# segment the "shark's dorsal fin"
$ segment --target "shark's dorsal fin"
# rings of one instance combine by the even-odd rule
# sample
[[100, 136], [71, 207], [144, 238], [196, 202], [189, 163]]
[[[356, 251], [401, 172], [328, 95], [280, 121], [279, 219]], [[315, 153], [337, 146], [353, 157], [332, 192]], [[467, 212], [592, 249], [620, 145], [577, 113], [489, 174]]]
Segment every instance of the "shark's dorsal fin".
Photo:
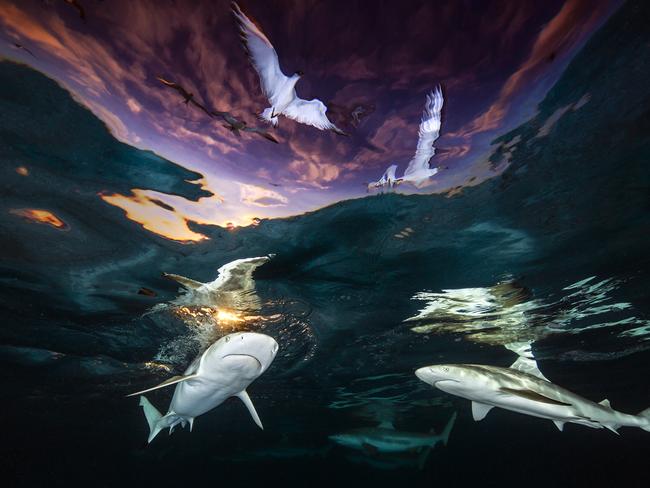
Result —
[[538, 368], [537, 364], [535, 360], [521, 356], [509, 367], [511, 368], [537, 377], [546, 381], [549, 381], [541, 372]]
[[163, 273], [163, 277], [171, 279], [177, 282], [183, 286], [188, 289], [196, 289], [204, 285], [203, 283], [184, 277], [179, 275], [168, 273]]
[[379, 425], [379, 428], [390, 429], [394, 430], [395, 428], [392, 422], [388, 420], [384, 420], [386, 421], [382, 421]]
[[240, 392], [236, 396], [240, 398], [249, 411], [252, 417], [255, 422], [262, 430], [264, 429], [261, 421], [259, 417], [251, 400], [245, 389]]
[[180, 382], [195, 378], [198, 375], [194, 374], [193, 375], [181, 376], [175, 376], [166, 380], [159, 384], [153, 387], [140, 391], [127, 395], [127, 397], [133, 396], [141, 394], [161, 388], [173, 385]]
[[599, 403], [599, 404], [608, 408], [612, 408], [611, 407], [610, 403], [608, 399], [605, 399], [600, 402]]
[[493, 406], [474, 401], [472, 401], [472, 414], [475, 421], [479, 421], [485, 418], [485, 417], [493, 407]]

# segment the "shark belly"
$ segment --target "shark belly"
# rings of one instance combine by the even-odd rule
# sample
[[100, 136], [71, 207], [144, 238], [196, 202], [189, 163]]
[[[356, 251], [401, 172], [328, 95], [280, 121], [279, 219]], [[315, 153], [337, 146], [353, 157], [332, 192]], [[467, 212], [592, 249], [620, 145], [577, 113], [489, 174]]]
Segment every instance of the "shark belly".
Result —
[[195, 417], [203, 414], [218, 406], [228, 398], [236, 395], [243, 391], [257, 376], [251, 371], [246, 371], [247, 367], [254, 367], [254, 372], [259, 373], [257, 362], [247, 357], [233, 359], [227, 358], [224, 363], [237, 363], [245, 367], [234, 370], [224, 368], [178, 384], [170, 405], [170, 410], [181, 416], [188, 417]]
[[212, 382], [197, 378], [179, 384], [176, 389], [171, 403], [170, 404], [169, 411], [186, 418], [193, 418], [203, 414], [213, 409], [225, 401], [231, 394]]

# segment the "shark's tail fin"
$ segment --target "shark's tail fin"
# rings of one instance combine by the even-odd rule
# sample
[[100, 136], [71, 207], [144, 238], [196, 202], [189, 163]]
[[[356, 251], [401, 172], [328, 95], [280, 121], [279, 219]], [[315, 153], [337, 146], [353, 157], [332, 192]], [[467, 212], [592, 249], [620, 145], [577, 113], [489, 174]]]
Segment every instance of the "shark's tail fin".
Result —
[[448, 442], [450, 433], [454, 425], [457, 415], [455, 411], [450, 418], [441, 435], [444, 445], [446, 446]]
[[259, 114], [259, 118], [264, 121], [268, 123], [270, 123], [275, 127], [277, 127], [279, 120], [278, 121], [278, 117], [275, 113], [274, 115], [273, 108], [269, 107]]
[[639, 413], [638, 416], [646, 420], [646, 421], [645, 425], [641, 426], [642, 429], [646, 431], [650, 432], [650, 408], [647, 408]]
[[433, 447], [434, 446], [431, 446], [423, 448], [418, 457], [418, 469], [421, 470], [423, 469], [428, 459], [430, 453]]
[[150, 429], [150, 433], [148, 439], [149, 444], [164, 427], [165, 427], [160, 420], [162, 416], [158, 410], [153, 406], [145, 396], [140, 396], [140, 401], [139, 405], [143, 407], [143, 410]]
[[450, 433], [456, 420], [457, 414], [458, 413], [454, 412], [447, 423], [444, 429], [439, 438], [438, 438], [429, 446], [423, 449], [420, 454], [418, 460], [418, 469], [422, 470], [425, 465], [431, 450], [435, 447], [436, 443], [441, 440], [446, 445], [447, 445]]

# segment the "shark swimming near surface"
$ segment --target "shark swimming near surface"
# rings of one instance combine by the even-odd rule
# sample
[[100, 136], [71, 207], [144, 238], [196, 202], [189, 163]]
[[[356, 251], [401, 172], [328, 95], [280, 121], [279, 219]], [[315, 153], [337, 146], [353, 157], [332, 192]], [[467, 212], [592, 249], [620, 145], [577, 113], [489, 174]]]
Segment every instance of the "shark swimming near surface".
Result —
[[170, 435], [179, 423], [184, 427], [188, 424], [191, 431], [196, 417], [209, 411], [223, 403], [227, 398], [235, 396], [241, 399], [258, 426], [263, 429], [262, 423], [246, 390], [251, 383], [268, 369], [278, 352], [278, 344], [272, 337], [263, 334], [248, 332], [240, 332], [224, 336], [193, 361], [182, 376], [175, 376], [156, 386], [128, 395], [133, 396], [172, 385], [176, 386], [167, 414], [163, 416], [149, 401], [145, 396], [140, 396], [140, 404], [143, 408], [150, 430], [148, 440], [149, 444], [163, 428], [170, 428]]
[[344, 447], [364, 451], [367, 455], [374, 456], [384, 454], [394, 454], [416, 452], [420, 454], [419, 466], [422, 467], [427, 460], [430, 450], [440, 443], [447, 445], [450, 434], [456, 419], [455, 411], [450, 418], [441, 434], [437, 436], [434, 432], [426, 433], [408, 432], [396, 430], [392, 422], [382, 422], [376, 427], [354, 429], [346, 432], [329, 436], [330, 440]]
[[550, 420], [562, 431], [565, 423], [574, 423], [597, 429], [606, 428], [618, 434], [617, 429], [622, 426], [638, 427], [650, 432], [650, 407], [636, 415], [624, 414], [611, 408], [610, 402], [606, 399], [598, 403], [593, 402], [552, 383], [540, 372], [534, 361], [521, 356], [510, 368], [469, 364], [445, 364], [426, 366], [418, 369], [414, 374], [421, 380], [443, 391], [472, 401], [472, 410], [474, 421], [482, 420], [492, 408], [496, 407]]

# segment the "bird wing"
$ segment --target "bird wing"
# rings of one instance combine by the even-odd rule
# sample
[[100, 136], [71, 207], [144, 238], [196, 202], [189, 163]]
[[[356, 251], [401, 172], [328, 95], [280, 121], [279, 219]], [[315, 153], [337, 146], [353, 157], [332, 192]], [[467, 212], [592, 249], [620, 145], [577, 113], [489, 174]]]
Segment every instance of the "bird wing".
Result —
[[213, 113], [209, 110], [202, 104], [198, 102], [191, 98], [190, 103], [206, 113], [208, 116], [213, 117], [214, 117]]
[[190, 95], [183, 87], [178, 84], [174, 82], [169, 81], [161, 77], [156, 77], [158, 80], [166, 86], [171, 88], [175, 90], [180, 93], [183, 97], [187, 97]]
[[265, 256], [253, 258], [241, 259], [226, 264], [219, 268], [219, 275], [217, 279], [208, 285], [212, 290], [218, 293], [218, 297], [217, 304], [219, 308], [225, 308], [238, 311], [255, 310], [259, 309], [261, 305], [259, 298], [255, 292], [255, 283], [252, 275], [256, 268], [269, 261], [270, 257]]
[[262, 89], [265, 96], [270, 99], [275, 95], [280, 88], [288, 79], [282, 72], [280, 67], [277, 53], [273, 46], [265, 35], [241, 10], [237, 4], [233, 2], [232, 9], [239, 26], [242, 39], [246, 51], [252, 64], [259, 76]]
[[246, 258], [233, 261], [221, 266], [218, 270], [218, 276], [216, 280], [210, 284], [215, 289], [222, 291], [245, 291], [254, 289], [255, 284], [252, 275], [255, 269], [264, 264], [271, 259], [267, 256], [261, 256], [263, 257]]
[[267, 131], [263, 129], [254, 127], [246, 127], [242, 130], [249, 132], [256, 133], [268, 140], [277, 144], [280, 142], [272, 135]]
[[419, 137], [416, 152], [405, 171], [404, 177], [424, 169], [429, 169], [429, 161], [435, 153], [435, 149], [433, 143], [438, 139], [441, 125], [441, 112], [444, 101], [440, 86], [437, 86], [435, 90], [427, 95], [425, 107], [419, 129]]
[[281, 112], [287, 117], [304, 124], [310, 125], [322, 130], [334, 130], [342, 133], [326, 116], [327, 107], [318, 99], [314, 99], [308, 101], [295, 96], [294, 100]]
[[395, 175], [398, 166], [396, 165], [392, 165], [387, 168], [387, 169], [382, 177], [386, 181], [389, 179], [395, 180], [396, 178], [396, 173]]

